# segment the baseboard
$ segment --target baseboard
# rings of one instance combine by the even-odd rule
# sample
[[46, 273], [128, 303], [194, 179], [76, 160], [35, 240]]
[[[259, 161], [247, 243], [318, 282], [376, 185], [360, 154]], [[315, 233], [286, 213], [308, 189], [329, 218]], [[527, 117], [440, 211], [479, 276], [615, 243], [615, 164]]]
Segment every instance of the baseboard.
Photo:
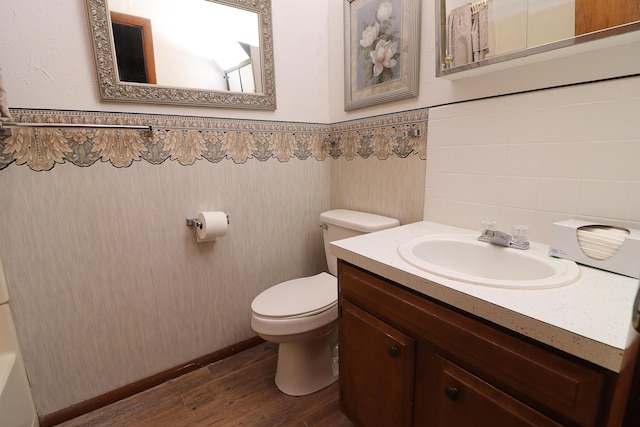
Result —
[[40, 417], [39, 422], [41, 427], [51, 427], [98, 409], [102, 408], [116, 402], [161, 384], [165, 382], [240, 352], [264, 342], [261, 338], [257, 336], [193, 360], [186, 363], [167, 370], [98, 396], [53, 413]]

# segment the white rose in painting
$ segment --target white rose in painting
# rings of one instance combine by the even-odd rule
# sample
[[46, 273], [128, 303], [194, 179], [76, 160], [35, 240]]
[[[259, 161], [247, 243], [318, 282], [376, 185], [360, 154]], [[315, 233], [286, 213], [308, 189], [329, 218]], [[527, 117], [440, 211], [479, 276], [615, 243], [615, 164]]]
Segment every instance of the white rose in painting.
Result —
[[378, 7], [377, 16], [378, 21], [381, 22], [385, 21], [385, 20], [389, 19], [392, 13], [392, 7], [391, 2], [384, 2]]
[[360, 45], [365, 48], [370, 47], [378, 36], [379, 32], [379, 25], [377, 22], [374, 24], [369, 26], [364, 30], [362, 34], [362, 38], [360, 41]]
[[373, 76], [379, 76], [382, 72], [384, 68], [391, 68], [395, 66], [397, 62], [393, 57], [396, 53], [397, 49], [397, 42], [392, 42], [384, 40], [379, 40], [374, 50], [370, 52], [371, 61], [374, 63], [373, 72]]

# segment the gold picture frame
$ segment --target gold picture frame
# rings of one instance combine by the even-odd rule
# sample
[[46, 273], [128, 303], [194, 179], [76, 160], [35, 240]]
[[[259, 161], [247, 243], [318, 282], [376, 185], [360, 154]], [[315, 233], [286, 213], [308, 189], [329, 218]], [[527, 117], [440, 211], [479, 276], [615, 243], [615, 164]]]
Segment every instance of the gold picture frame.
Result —
[[372, 105], [418, 96], [419, 77], [420, 13], [421, 0], [345, 0], [344, 20], [345, 24], [345, 110], [347, 111]]

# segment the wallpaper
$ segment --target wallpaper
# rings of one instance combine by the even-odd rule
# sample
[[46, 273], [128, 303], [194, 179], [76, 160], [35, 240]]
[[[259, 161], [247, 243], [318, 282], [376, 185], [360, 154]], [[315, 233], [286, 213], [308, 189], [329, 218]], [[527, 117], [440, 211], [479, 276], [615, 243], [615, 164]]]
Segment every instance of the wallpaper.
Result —
[[[292, 158], [323, 160], [328, 157], [352, 159], [356, 157], [386, 159], [390, 154], [403, 158], [414, 154], [426, 160], [427, 109], [423, 109], [334, 124], [323, 124], [157, 115], [66, 111], [49, 111], [14, 109], [10, 111], [16, 123], [54, 123], [79, 125], [76, 127], [39, 127], [35, 126], [6, 128], [0, 134], [0, 171], [11, 164], [24, 165], [35, 171], [49, 171], [57, 164], [68, 162], [83, 167], [90, 166], [98, 161], [111, 163], [114, 167], [127, 167], [138, 160], [158, 165], [169, 159], [186, 166], [202, 160], [216, 163], [226, 159], [241, 164], [252, 158], [262, 161], [274, 159], [284, 163]], [[92, 125], [128, 125], [149, 126], [150, 130], [99, 128]]]

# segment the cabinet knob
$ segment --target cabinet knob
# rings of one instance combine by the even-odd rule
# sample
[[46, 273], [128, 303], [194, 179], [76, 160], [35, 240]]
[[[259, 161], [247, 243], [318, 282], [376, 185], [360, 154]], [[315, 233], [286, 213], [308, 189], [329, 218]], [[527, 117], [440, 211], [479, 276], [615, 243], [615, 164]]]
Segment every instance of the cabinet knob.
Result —
[[457, 388], [449, 386], [450, 387], [446, 387], [445, 392], [446, 395], [450, 400], [455, 401], [458, 399], [458, 393], [459, 393]]
[[395, 347], [388, 347], [388, 349], [387, 350], [389, 355], [394, 358], [397, 357], [398, 353], [398, 349]]

